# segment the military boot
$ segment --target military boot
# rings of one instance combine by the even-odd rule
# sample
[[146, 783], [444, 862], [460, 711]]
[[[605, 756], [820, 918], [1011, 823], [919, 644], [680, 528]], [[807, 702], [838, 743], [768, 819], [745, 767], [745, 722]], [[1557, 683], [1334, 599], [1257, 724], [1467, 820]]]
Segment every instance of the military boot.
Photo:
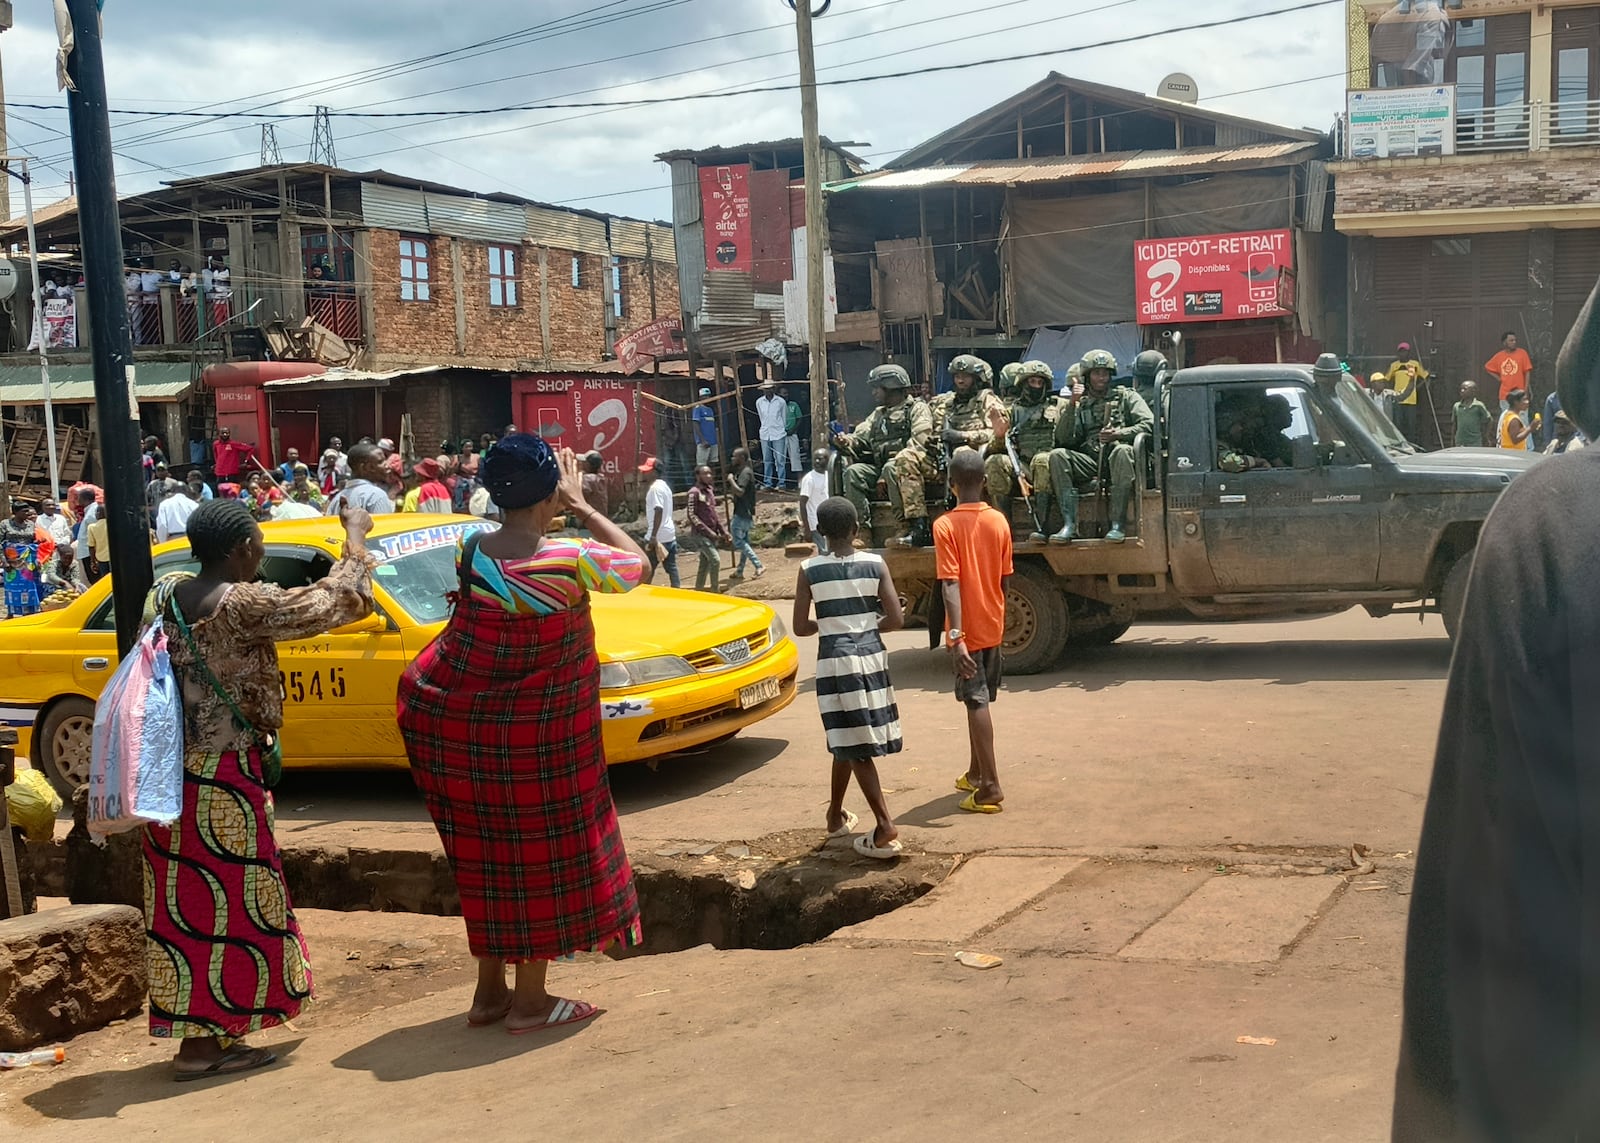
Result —
[[1048, 496], [1043, 493], [1036, 493], [1029, 499], [1032, 507], [1032, 518], [1035, 523], [1036, 530], [1030, 533], [1029, 540], [1035, 543], [1046, 543], [1048, 538], [1043, 529], [1048, 510]]
[[926, 548], [934, 546], [930, 520], [926, 517], [920, 517], [907, 520], [908, 534], [899, 538], [895, 541], [897, 546], [917, 548]]
[[1110, 497], [1110, 526], [1104, 538], [1109, 542], [1120, 543], [1126, 540], [1125, 521], [1127, 516], [1128, 494], [1127, 490], [1122, 488], [1113, 488]]
[[1060, 496], [1063, 521], [1063, 527], [1049, 538], [1050, 543], [1066, 544], [1077, 538], [1077, 517], [1079, 496], [1076, 490], [1071, 490]]

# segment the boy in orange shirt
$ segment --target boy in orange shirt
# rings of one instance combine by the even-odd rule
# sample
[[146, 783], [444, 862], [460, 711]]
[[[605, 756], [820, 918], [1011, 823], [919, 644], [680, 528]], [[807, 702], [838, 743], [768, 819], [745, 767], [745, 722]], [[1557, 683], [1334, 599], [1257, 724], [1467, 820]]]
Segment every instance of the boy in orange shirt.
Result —
[[1006, 583], [1013, 571], [1011, 527], [1003, 514], [984, 503], [984, 460], [978, 452], [963, 447], [955, 452], [949, 464], [949, 480], [959, 504], [933, 524], [937, 572], [946, 612], [946, 642], [952, 656], [956, 696], [967, 708], [970, 749], [969, 770], [956, 781], [956, 788], [968, 794], [959, 807], [969, 812], [992, 814], [1002, 811], [1003, 794], [998, 779], [990, 703], [997, 699], [1002, 673]]

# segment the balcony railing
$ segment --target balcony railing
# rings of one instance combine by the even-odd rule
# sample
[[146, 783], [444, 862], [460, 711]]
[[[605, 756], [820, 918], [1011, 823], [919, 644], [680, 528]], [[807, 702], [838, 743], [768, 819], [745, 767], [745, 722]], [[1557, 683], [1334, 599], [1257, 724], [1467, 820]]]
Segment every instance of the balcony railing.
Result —
[[[1535, 101], [1456, 111], [1455, 150], [1459, 153], [1522, 152], [1577, 146], [1600, 146], [1600, 100], [1566, 100], [1554, 103]], [[1336, 145], [1339, 154], [1347, 158], [1371, 158], [1371, 153], [1355, 154], [1347, 117], [1341, 114], [1336, 125]], [[1424, 154], [1439, 154], [1435, 143], [1435, 149]]]

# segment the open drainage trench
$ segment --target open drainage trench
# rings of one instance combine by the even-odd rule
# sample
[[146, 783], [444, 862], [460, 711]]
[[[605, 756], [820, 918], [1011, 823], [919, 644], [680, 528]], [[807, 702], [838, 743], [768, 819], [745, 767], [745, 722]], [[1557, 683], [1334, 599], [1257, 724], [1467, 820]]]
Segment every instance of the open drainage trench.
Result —
[[[719, 949], [784, 950], [820, 940], [839, 929], [871, 919], [917, 900], [947, 878], [959, 862], [949, 856], [905, 855], [891, 863], [861, 857], [843, 840], [818, 848], [816, 831], [796, 831], [741, 843], [682, 842], [632, 851], [645, 942], [638, 955], [669, 953], [708, 944]], [[290, 846], [284, 850], [285, 875], [295, 907], [351, 912], [368, 910], [459, 916], [459, 901], [448, 865], [440, 852]], [[29, 861], [41, 895], [68, 896], [70, 887], [95, 885], [94, 899], [138, 905], [142, 893], [137, 834], [117, 835], [106, 850], [97, 850], [75, 832], [65, 845], [30, 846]]]

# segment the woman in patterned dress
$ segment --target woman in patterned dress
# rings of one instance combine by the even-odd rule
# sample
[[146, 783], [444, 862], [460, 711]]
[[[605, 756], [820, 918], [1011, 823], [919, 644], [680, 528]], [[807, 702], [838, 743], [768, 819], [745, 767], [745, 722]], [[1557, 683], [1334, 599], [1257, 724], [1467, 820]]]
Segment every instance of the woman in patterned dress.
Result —
[[[579, 464], [570, 449], [557, 454], [538, 436], [511, 432], [482, 461], [483, 483], [505, 516], [500, 531], [473, 533], [460, 552], [460, 593], [447, 629], [414, 662], [399, 683], [398, 718], [418, 786], [438, 829], [459, 890], [470, 952], [479, 961], [479, 978], [467, 1023], [482, 1027], [504, 1021], [509, 1033], [521, 1034], [586, 1020], [598, 1012], [590, 1003], [556, 997], [545, 989], [549, 961], [641, 940], [638, 903], [609, 788], [601, 734], [599, 675], [588, 593], [628, 591], [641, 581], [646, 556], [633, 540], [583, 499]], [[558, 512], [596, 540], [552, 538], [545, 535]], [[515, 986], [507, 987], [506, 964], [515, 965]]]
[[19, 501], [14, 504], [12, 517], [0, 521], [0, 574], [3, 578], [5, 616], [23, 616], [38, 613], [43, 595], [43, 568], [45, 561], [36, 521], [36, 511], [31, 505]]
[[254, 581], [264, 555], [263, 536], [246, 502], [218, 498], [200, 505], [189, 519], [187, 536], [200, 568], [197, 575], [167, 577], [152, 591], [150, 613], [164, 624], [172, 665], [180, 683], [186, 728], [182, 813], [172, 827], [146, 826], [143, 845], [151, 1035], [181, 1040], [175, 1063], [179, 1082], [244, 1071], [275, 1062], [273, 1052], [244, 1045], [241, 1036], [293, 1019], [313, 992], [307, 951], [284, 886], [281, 855], [273, 834], [273, 740], [283, 721], [276, 642], [313, 637], [363, 617], [373, 609], [366, 537], [372, 522], [365, 510], [347, 508], [341, 517], [346, 531], [343, 557], [320, 582], [294, 590]]

